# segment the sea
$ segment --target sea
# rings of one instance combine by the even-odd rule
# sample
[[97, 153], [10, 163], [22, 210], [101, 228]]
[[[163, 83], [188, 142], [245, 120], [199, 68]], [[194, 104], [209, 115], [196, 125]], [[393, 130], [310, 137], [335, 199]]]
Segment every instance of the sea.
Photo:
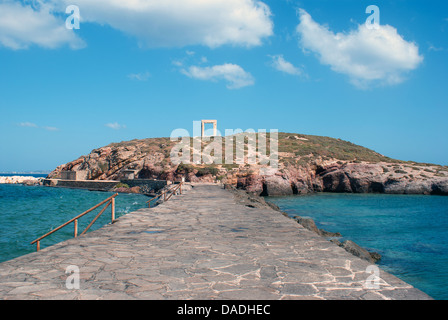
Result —
[[316, 193], [315, 194], [281, 197], [269, 197], [265, 200], [275, 203], [280, 209], [291, 217], [297, 216], [313, 218], [317, 227], [328, 231], [341, 233], [343, 237], [339, 241], [350, 240], [367, 249], [381, 254], [382, 258], [378, 263], [381, 269], [390, 273], [426, 293], [436, 300], [448, 300], [448, 196], [364, 194]]
[[[29, 244], [34, 240], [94, 206], [114, 194], [110, 192], [104, 192], [62, 188], [55, 188], [43, 186], [26, 186], [18, 184], [0, 184], [0, 263], [36, 251], [36, 244]], [[115, 218], [147, 206], [148, 197], [140, 194], [128, 194], [120, 193], [116, 198]], [[41, 249], [74, 237], [74, 224], [71, 223], [41, 241]], [[86, 228], [103, 206], [78, 219], [78, 235]], [[89, 230], [89, 232], [97, 229], [111, 222], [111, 211], [110, 206]], [[27, 174], [28, 176], [39, 177], [45, 177], [46, 175]], [[25, 176], [25, 174], [9, 174], [20, 176]]]

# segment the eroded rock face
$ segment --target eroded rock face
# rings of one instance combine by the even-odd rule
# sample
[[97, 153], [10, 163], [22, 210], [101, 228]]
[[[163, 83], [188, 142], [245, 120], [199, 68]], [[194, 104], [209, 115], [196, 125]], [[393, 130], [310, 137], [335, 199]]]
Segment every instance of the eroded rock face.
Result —
[[448, 177], [442, 177], [424, 174], [431, 170], [425, 168], [413, 166], [399, 166], [405, 168], [388, 170], [388, 167], [394, 168], [394, 165], [382, 163], [374, 164], [364, 164], [351, 163], [340, 166], [325, 168], [316, 178], [322, 179], [323, 191], [328, 192], [370, 193], [407, 194], [431, 194], [448, 195]]
[[73, 161], [58, 167], [49, 175], [49, 179], [55, 179], [60, 177], [61, 171], [87, 171], [87, 180], [119, 180], [124, 178], [124, 170], [136, 170], [138, 173], [138, 178], [159, 178], [162, 176], [167, 177], [171, 172], [171, 170], [166, 170], [167, 164], [166, 159], [168, 156], [165, 149], [166, 145], [160, 146], [160, 140], [166, 141], [166, 139], [152, 139], [151, 144], [144, 140], [135, 142], [134, 144], [126, 143], [116, 144], [93, 150], [89, 155], [83, 156]]
[[342, 243], [339, 245], [347, 251], [356, 256], [360, 258], [368, 261], [372, 263], [376, 263], [377, 261], [381, 259], [381, 255], [375, 252], [370, 252], [350, 240], [347, 240]]
[[266, 195], [272, 196], [285, 195], [293, 195], [294, 193], [291, 181], [285, 177], [283, 176], [278, 176], [277, 175], [270, 177], [266, 177], [264, 180], [265, 189], [266, 191]]
[[239, 178], [238, 185], [248, 191], [267, 196], [299, 194], [304, 194], [312, 192], [364, 193], [411, 194], [421, 194], [448, 195], [448, 176], [444, 176], [431, 169], [424, 167], [400, 165], [387, 163], [355, 163], [336, 161], [330, 163], [298, 168], [292, 167], [282, 168], [277, 174], [270, 176], [252, 176], [248, 178]]

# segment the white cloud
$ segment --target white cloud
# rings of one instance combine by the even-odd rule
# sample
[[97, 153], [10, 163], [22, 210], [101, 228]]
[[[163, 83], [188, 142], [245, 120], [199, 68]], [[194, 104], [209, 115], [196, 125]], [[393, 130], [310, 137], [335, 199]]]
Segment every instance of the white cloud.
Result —
[[371, 83], [392, 84], [401, 83], [404, 79], [404, 74], [417, 68], [423, 60], [423, 56], [419, 55], [418, 46], [414, 43], [405, 41], [397, 32], [394, 27], [387, 25], [380, 25], [380, 29], [368, 29], [365, 24], [359, 25], [357, 29], [346, 33], [333, 33], [329, 28], [316, 23], [306, 11], [299, 9], [300, 24], [296, 28], [300, 36], [302, 49], [314, 52], [322, 64], [330, 66], [333, 71], [348, 75], [352, 83], [360, 87], [365, 87]]
[[431, 44], [429, 44], [428, 52], [429, 51], [431, 51], [438, 52], [446, 50], [442, 47], [437, 47]]
[[272, 59], [272, 65], [276, 70], [287, 73], [287, 74], [300, 76], [304, 75], [303, 71], [299, 68], [294, 66], [293, 64], [289, 62], [284, 59], [283, 55], [273, 55], [275, 56], [270, 56]]
[[133, 80], [142, 81], [147, 81], [150, 76], [150, 74], [149, 72], [145, 72], [143, 73], [129, 74], [128, 77], [129, 78]]
[[55, 17], [51, 12], [51, 5], [38, 2], [35, 7], [7, 0], [0, 3], [0, 44], [13, 50], [26, 49], [33, 45], [37, 45], [46, 48], [53, 49], [64, 45], [68, 45], [73, 49], [77, 49], [85, 47], [84, 41], [77, 36], [73, 30], [66, 29], [65, 24], [65, 20]]
[[172, 65], [179, 67], [182, 67], [183, 65], [183, 61], [179, 60], [173, 60], [172, 63]]
[[28, 127], [35, 128], [39, 127], [34, 123], [28, 122], [22, 122], [18, 124], [18, 126], [23, 127]]
[[46, 130], [49, 131], [58, 131], [61, 129], [54, 127], [46, 126], [42, 128]]
[[227, 82], [227, 89], [237, 89], [252, 85], [255, 83], [253, 76], [238, 65], [232, 64], [228, 64], [217, 65], [210, 67], [204, 67], [192, 66], [187, 69], [182, 69], [181, 72], [191, 78], [200, 80], [211, 81], [216, 81], [223, 80]]
[[59, 131], [60, 129], [55, 127], [47, 126], [45, 126], [41, 127], [34, 123], [28, 122], [22, 122], [17, 125], [21, 127], [34, 128], [38, 128], [43, 129], [49, 131]]
[[242, 46], [257, 46], [262, 43], [262, 39], [273, 35], [273, 24], [269, 7], [261, 1], [255, 0], [131, 0], [127, 1], [119, 0], [67, 0], [61, 1], [51, 0], [58, 5], [60, 10], [69, 4], [79, 5], [82, 21], [108, 25], [125, 33], [136, 37], [142, 45], [153, 47], [179, 47], [189, 45], [204, 45], [212, 48], [228, 44]]
[[125, 129], [127, 127], [124, 125], [119, 124], [116, 122], [112, 123], [108, 123], [104, 125], [107, 127], [115, 130]]

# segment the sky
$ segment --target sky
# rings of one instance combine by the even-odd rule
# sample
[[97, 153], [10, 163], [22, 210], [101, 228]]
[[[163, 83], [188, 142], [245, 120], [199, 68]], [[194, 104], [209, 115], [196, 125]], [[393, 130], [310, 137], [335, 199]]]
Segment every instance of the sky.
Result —
[[[158, 137], [169, 137], [173, 129], [184, 128], [192, 134], [194, 120], [218, 119], [218, 129], [268, 130], [326, 136], [350, 141], [396, 159], [448, 165], [448, 144], [446, 140], [448, 113], [448, 1], [301, 0], [132, 0], [46, 0], [22, 1], [0, 0], [0, 172], [13, 171], [50, 170], [112, 142]], [[365, 10], [375, 4], [375, 10]]]

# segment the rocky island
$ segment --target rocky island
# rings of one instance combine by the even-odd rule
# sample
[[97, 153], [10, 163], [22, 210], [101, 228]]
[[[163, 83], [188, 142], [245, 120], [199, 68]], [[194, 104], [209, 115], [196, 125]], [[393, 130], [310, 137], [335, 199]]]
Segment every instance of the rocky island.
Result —
[[[292, 133], [278, 133], [278, 154], [279, 166], [278, 170], [269, 170], [268, 165], [252, 164], [218, 164], [206, 165], [184, 164], [173, 164], [170, 159], [170, 153], [176, 142], [166, 138], [153, 138], [115, 143], [94, 150], [89, 154], [58, 167], [48, 175], [48, 179], [57, 179], [63, 171], [84, 171], [87, 180], [121, 180], [127, 170], [134, 170], [136, 179], [156, 179], [176, 181], [184, 180], [188, 182], [220, 182], [238, 187], [254, 194], [265, 196], [301, 194], [319, 192], [411, 194], [448, 195], [448, 167], [439, 165], [392, 159], [367, 148], [340, 139]], [[206, 147], [209, 142], [202, 141], [202, 148]], [[226, 137], [222, 137], [224, 146]]]

